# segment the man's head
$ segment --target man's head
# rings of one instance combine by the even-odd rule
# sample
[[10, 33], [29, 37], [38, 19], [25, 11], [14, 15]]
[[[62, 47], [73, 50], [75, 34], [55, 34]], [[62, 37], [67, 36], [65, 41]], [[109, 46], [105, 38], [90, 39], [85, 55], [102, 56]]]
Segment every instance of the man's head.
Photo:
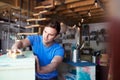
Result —
[[60, 28], [60, 23], [56, 21], [52, 21], [54, 22], [50, 22], [46, 27], [50, 27], [56, 29], [57, 33], [58, 34], [59, 34], [61, 27]]
[[52, 44], [57, 35], [59, 34], [60, 30], [60, 24], [58, 22], [54, 21], [55, 22], [51, 22], [44, 28], [43, 33], [43, 42], [44, 44], [50, 46], [48, 45]]

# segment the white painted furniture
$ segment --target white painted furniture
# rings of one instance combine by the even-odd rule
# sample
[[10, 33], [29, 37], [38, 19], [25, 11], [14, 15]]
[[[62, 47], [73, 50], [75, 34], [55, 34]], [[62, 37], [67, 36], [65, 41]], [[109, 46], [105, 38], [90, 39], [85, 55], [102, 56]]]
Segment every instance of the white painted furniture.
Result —
[[24, 54], [25, 56], [21, 58], [15, 58], [17, 59], [10, 58], [6, 55], [4, 55], [0, 56], [0, 80], [35, 80], [35, 60], [33, 55], [32, 52], [28, 51], [25, 51]]

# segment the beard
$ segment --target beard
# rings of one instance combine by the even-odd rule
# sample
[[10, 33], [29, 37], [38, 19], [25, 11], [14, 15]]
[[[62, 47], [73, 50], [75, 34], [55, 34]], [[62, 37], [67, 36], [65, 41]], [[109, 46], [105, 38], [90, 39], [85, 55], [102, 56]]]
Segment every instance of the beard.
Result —
[[47, 40], [43, 39], [43, 44], [46, 46], [50, 46], [53, 42], [55, 40]]

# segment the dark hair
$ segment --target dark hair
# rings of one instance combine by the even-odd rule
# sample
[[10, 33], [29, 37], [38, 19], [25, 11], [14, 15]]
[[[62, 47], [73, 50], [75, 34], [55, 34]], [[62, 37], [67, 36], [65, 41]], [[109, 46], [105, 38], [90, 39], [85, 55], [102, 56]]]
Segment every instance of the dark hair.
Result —
[[56, 29], [57, 33], [58, 34], [59, 34], [61, 27], [60, 28], [60, 23], [56, 21], [52, 21], [45, 27], [50, 27]]

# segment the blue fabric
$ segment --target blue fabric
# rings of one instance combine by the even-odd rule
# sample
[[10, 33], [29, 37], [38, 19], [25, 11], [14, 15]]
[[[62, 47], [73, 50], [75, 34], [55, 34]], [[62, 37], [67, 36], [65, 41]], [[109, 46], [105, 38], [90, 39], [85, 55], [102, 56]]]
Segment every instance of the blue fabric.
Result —
[[[29, 40], [31, 44], [32, 48], [33, 51], [36, 56], [37, 54], [37, 58], [38, 56], [40, 66], [45, 66], [51, 63], [51, 59], [52, 60], [54, 56], [61, 56], [63, 59], [64, 55], [64, 50], [62, 46], [55, 42], [55, 43], [48, 47], [45, 46], [42, 41], [42, 36], [38, 35], [32, 35], [27, 37]], [[54, 77], [58, 75], [58, 73], [55, 69], [55, 71], [45, 74], [42, 74], [36, 73], [37, 77], [44, 79], [48, 79]]]
[[77, 78], [77, 80], [91, 80], [90, 75], [91, 74], [85, 71], [81, 68], [80, 68], [77, 74], [78, 75], [79, 75]]

